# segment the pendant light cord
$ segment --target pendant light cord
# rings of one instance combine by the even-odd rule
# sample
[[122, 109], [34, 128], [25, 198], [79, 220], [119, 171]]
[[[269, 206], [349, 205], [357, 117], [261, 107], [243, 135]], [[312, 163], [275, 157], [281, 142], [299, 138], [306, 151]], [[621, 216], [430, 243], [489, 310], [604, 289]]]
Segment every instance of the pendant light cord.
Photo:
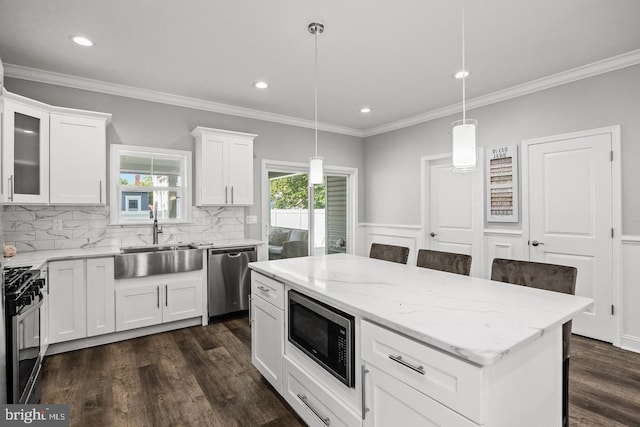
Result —
[[462, 83], [463, 105], [462, 104], [463, 110], [463, 124], [466, 124], [466, 81], [465, 54], [465, 17], [464, 6], [462, 9], [462, 70], [463, 74]]
[[318, 112], [318, 61], [318, 28], [316, 28], [315, 35], [315, 87], [314, 96], [315, 118], [315, 156], [318, 156]]

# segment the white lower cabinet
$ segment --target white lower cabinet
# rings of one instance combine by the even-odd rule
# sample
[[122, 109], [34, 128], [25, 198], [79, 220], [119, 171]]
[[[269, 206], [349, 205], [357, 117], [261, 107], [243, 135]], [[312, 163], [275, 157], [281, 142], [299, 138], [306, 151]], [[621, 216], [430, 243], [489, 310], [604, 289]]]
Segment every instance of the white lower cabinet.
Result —
[[[330, 392], [310, 376], [294, 362], [284, 355], [283, 359], [284, 375], [283, 394], [286, 400], [303, 420], [310, 426], [316, 426], [320, 427], [327, 426], [335, 427], [362, 426], [362, 421], [360, 417], [344, 405]], [[399, 425], [407, 425], [395, 422], [388, 424], [377, 424], [386, 426]]]
[[285, 335], [284, 326], [284, 284], [252, 271], [251, 276], [251, 309], [250, 314], [252, 346], [252, 363], [277, 391], [282, 394], [282, 359], [284, 351], [284, 339]]
[[200, 271], [195, 274], [189, 273], [162, 275], [131, 279], [117, 280], [115, 294], [116, 318], [116, 330], [121, 331], [202, 316], [202, 277]]
[[65, 261], [49, 262], [49, 296], [50, 344], [87, 337], [86, 304], [85, 260], [80, 259]]
[[271, 384], [278, 392], [282, 393], [282, 363], [284, 339], [283, 320], [284, 315], [282, 310], [256, 295], [252, 293], [251, 307], [252, 363], [258, 370]]
[[49, 344], [62, 342], [108, 333], [114, 332], [115, 318], [115, 312], [113, 292], [114, 288], [114, 261], [112, 257], [104, 258], [80, 259], [65, 261], [54, 261], [49, 263], [48, 283], [49, 289]]
[[477, 425], [464, 417], [435, 401], [424, 394], [372, 365], [366, 365], [367, 372], [364, 377], [365, 391], [365, 406], [368, 410], [363, 424], [364, 427], [384, 427], [389, 426], [418, 427], [428, 426], [455, 427], [472, 427]]

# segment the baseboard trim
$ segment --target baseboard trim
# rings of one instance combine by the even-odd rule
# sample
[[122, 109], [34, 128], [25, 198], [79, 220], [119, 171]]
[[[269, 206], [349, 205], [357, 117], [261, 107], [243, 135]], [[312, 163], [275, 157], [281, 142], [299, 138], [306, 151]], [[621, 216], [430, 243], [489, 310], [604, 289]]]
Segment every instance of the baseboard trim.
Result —
[[154, 334], [164, 332], [170, 331], [203, 324], [203, 317], [197, 317], [179, 321], [118, 332], [65, 342], [50, 344], [46, 354], [47, 356], [112, 343]]
[[630, 336], [632, 335], [622, 335], [620, 342], [620, 348], [638, 353], [640, 353], [640, 337]]

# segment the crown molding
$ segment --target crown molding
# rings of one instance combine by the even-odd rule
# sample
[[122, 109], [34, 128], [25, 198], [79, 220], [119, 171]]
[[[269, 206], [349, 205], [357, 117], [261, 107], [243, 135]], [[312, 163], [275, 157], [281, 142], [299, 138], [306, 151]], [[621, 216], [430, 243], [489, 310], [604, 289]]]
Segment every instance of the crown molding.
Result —
[[[80, 77], [12, 64], [5, 64], [5, 77], [21, 79], [91, 91], [188, 108], [230, 115], [312, 129], [315, 129], [315, 121], [252, 109], [167, 93]], [[318, 122], [318, 130], [358, 137], [364, 137], [364, 130]]]
[[[609, 72], [635, 65], [640, 64], [640, 49], [633, 51], [548, 76], [535, 80], [474, 98], [466, 101], [467, 110], [482, 107], [558, 86]], [[364, 136], [368, 137], [415, 125], [461, 112], [463, 103], [458, 103], [386, 124], [365, 130]]]
[[[103, 93], [195, 109], [306, 128], [315, 129], [315, 121], [262, 111], [156, 91], [79, 77], [11, 64], [5, 64], [5, 76]], [[482, 107], [587, 78], [635, 65], [640, 64], [640, 49], [619, 55], [498, 91], [467, 100], [467, 110]], [[462, 111], [462, 103], [457, 103], [424, 113], [364, 130], [318, 122], [318, 130], [363, 138], [396, 130], [456, 114]]]

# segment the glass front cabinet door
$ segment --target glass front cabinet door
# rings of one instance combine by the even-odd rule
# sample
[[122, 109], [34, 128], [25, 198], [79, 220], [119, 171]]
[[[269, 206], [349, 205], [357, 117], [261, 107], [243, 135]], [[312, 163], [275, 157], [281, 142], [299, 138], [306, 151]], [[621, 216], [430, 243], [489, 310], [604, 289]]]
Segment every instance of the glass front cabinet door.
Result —
[[49, 203], [49, 113], [45, 110], [32, 105], [24, 104], [12, 100], [4, 99], [3, 126], [2, 196], [5, 203], [22, 203], [45, 204]]

